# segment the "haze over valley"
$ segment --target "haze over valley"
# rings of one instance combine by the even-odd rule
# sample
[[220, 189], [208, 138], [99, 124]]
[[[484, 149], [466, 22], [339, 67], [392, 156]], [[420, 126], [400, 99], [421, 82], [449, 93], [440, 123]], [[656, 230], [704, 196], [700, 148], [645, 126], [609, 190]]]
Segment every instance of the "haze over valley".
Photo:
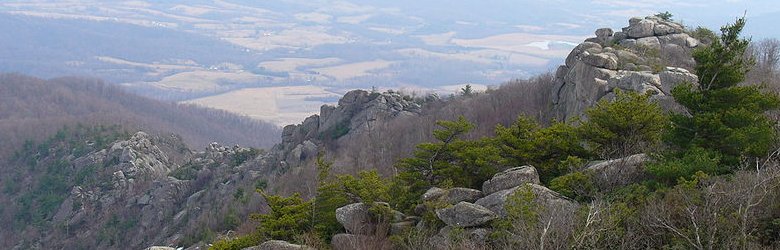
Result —
[[[154, 98], [218, 108], [283, 125], [297, 122], [318, 110], [321, 104], [335, 102], [340, 95], [353, 88], [400, 89], [410, 93], [451, 93], [467, 83], [481, 89], [514, 79], [527, 77], [553, 70], [574, 47], [599, 27], [619, 27], [631, 16], [652, 14], [659, 11], [654, 5], [616, 1], [359, 1], [96, 1], [77, 0], [73, 1], [3, 1], [0, 5], [0, 35], [0, 71], [23, 73], [45, 78], [71, 75], [96, 77], [124, 86], [131, 91]], [[717, 14], [736, 15], [742, 13], [723, 3], [708, 5], [712, 17], [698, 15], [696, 23], [718, 25], [723, 21]], [[762, 20], [774, 20], [778, 9], [767, 1], [754, 1], [744, 6], [753, 7], [747, 16]], [[663, 1], [682, 20], [686, 20], [701, 3], [689, 0], [686, 4]]]

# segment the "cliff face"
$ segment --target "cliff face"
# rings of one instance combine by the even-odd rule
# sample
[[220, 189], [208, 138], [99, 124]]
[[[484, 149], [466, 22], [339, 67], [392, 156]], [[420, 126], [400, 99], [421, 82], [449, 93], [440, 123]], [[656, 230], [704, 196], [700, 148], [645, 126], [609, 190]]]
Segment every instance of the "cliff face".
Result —
[[552, 97], [556, 119], [562, 121], [581, 116], [584, 110], [600, 100], [613, 98], [616, 89], [645, 93], [649, 93], [665, 107], [670, 108], [674, 106], [670, 94], [671, 89], [683, 82], [697, 83], [698, 77], [689, 71], [695, 63], [690, 55], [692, 50], [702, 44], [698, 40], [685, 33], [682, 25], [653, 16], [644, 18], [631, 18], [629, 25], [617, 33], [607, 27], [595, 31], [596, 37], [590, 38], [573, 49], [566, 59], [565, 65], [561, 65], [556, 72], [556, 85]]

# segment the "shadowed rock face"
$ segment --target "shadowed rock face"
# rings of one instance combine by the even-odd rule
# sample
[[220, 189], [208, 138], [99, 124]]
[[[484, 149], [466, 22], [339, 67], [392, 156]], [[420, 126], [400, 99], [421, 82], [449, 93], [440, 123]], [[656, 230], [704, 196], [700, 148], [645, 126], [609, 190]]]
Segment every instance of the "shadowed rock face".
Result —
[[673, 110], [675, 106], [670, 96], [671, 89], [684, 82], [697, 83], [699, 78], [682, 67], [689, 67], [695, 64], [689, 52], [700, 45], [699, 41], [685, 33], [682, 25], [652, 16], [644, 18], [631, 18], [629, 25], [617, 33], [608, 28], [596, 29], [596, 37], [588, 39], [573, 49], [566, 59], [565, 64], [560, 66], [556, 72], [556, 85], [552, 95], [555, 116], [558, 120], [565, 121], [582, 115], [584, 110], [603, 99], [612, 99], [616, 89], [652, 94], [654, 100], [658, 100], [664, 108]]

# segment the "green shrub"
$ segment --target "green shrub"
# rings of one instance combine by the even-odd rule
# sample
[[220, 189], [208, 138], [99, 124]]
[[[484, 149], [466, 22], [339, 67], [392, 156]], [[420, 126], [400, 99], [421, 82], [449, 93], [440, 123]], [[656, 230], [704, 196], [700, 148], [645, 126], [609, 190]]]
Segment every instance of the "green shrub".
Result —
[[592, 181], [591, 176], [586, 173], [580, 172], [574, 172], [572, 173], [555, 178], [550, 183], [550, 189], [563, 195], [574, 199], [581, 202], [585, 202], [593, 198], [592, 196], [596, 190]]

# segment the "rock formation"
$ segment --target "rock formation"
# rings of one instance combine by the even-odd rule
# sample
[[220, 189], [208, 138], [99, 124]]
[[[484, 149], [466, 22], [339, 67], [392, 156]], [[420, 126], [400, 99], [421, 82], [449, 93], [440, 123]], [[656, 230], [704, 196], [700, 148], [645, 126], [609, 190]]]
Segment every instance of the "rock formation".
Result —
[[607, 27], [595, 31], [596, 37], [590, 38], [574, 48], [565, 61], [556, 71], [556, 83], [552, 97], [556, 119], [564, 121], [581, 116], [586, 108], [592, 106], [600, 100], [614, 98], [614, 93], [617, 89], [652, 94], [654, 100], [658, 100], [667, 110], [675, 107], [669, 95], [671, 89], [683, 82], [698, 83], [698, 77], [688, 71], [694, 63], [690, 56], [691, 50], [701, 45], [698, 40], [685, 33], [685, 28], [680, 24], [663, 20], [659, 17], [651, 16], [644, 18], [631, 18], [629, 25], [617, 33]]

